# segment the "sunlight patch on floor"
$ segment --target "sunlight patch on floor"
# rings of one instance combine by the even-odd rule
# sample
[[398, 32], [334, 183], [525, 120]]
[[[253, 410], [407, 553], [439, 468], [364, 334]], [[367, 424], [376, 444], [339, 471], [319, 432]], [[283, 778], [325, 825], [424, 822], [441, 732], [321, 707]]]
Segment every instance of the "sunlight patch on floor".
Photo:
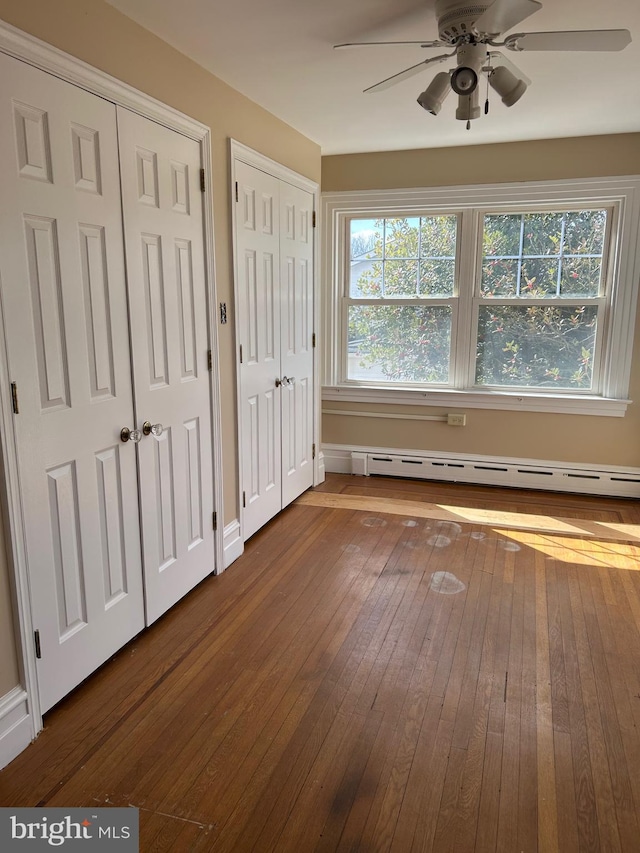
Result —
[[417, 501], [307, 491], [297, 499], [296, 504], [310, 505], [391, 515], [401, 515], [407, 518], [426, 518], [434, 520], [505, 528], [511, 530], [529, 530], [536, 533], [572, 536], [588, 539], [623, 542], [631, 541], [640, 543], [640, 525], [558, 517], [549, 515], [489, 510], [475, 508], [443, 505]]
[[586, 565], [604, 568], [623, 569], [633, 571], [640, 571], [640, 548], [630, 544], [592, 539], [579, 540], [574, 538], [555, 536], [510, 530], [496, 531], [523, 545], [537, 550], [553, 560], [578, 565]]

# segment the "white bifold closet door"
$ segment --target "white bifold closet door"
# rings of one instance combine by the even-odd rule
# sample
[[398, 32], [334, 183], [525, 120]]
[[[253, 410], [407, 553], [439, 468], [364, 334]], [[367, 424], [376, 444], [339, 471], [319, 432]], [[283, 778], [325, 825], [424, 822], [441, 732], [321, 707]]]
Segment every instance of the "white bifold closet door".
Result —
[[248, 538], [277, 513], [313, 484], [313, 236], [312, 227], [313, 195], [243, 162], [235, 161], [238, 192], [236, 207], [236, 285], [239, 335], [241, 350], [240, 381], [240, 402], [243, 509], [243, 537]]
[[0, 273], [10, 376], [17, 388], [18, 410], [15, 420], [33, 623], [39, 635], [42, 658], [37, 662], [41, 708], [45, 711], [144, 627], [144, 615], [135, 444], [120, 442], [120, 429], [134, 422], [122, 230], [115, 106], [25, 64], [0, 54], [0, 150], [2, 181]]
[[[210, 413], [202, 233], [201, 200], [196, 183], [200, 160], [196, 142], [183, 149], [181, 136], [135, 116], [120, 115], [122, 163], [119, 154], [116, 106], [17, 60], [0, 54], [0, 282], [9, 374], [16, 389], [15, 433], [33, 626], [39, 639], [38, 681], [41, 709], [46, 711], [144, 627], [146, 594], [148, 623], [214, 568], [213, 555]], [[144, 436], [138, 445], [120, 440], [121, 427], [140, 428], [145, 419], [164, 423], [162, 436]], [[120, 178], [121, 165], [126, 190], [124, 208], [133, 235], [127, 240], [130, 316], [127, 301]], [[158, 218], [172, 207], [185, 226], [169, 226]], [[140, 512], [138, 479], [143, 490]]]
[[162, 434], [145, 436], [138, 445], [143, 554], [147, 623], [151, 623], [214, 569], [213, 496], [210, 377], [208, 370], [208, 345], [203, 216], [200, 183], [201, 156], [199, 143], [118, 107], [118, 124], [130, 315], [134, 391], [138, 421], [162, 424]]

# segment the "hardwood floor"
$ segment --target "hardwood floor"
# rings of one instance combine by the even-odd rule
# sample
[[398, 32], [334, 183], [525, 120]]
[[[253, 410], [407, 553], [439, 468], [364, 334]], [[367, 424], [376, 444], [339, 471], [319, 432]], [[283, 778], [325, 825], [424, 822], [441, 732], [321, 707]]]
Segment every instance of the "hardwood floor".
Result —
[[210, 578], [49, 713], [39, 739], [0, 774], [0, 804], [53, 806], [132, 805], [140, 808], [141, 850], [315, 853], [335, 851], [454, 852], [640, 851], [640, 510], [632, 501], [328, 474], [326, 484], [296, 502], [249, 541], [244, 555], [223, 576]]

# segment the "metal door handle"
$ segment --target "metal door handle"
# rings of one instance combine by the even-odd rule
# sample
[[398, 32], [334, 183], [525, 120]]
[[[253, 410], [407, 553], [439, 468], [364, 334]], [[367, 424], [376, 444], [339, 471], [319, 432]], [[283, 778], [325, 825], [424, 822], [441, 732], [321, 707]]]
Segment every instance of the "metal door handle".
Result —
[[123, 427], [120, 432], [120, 438], [122, 442], [132, 441], [136, 443], [140, 441], [143, 435], [141, 431], [136, 429], [130, 429], [126, 427]]
[[275, 384], [276, 388], [280, 387], [281, 384], [283, 384], [281, 380], [278, 378], [275, 379]]
[[157, 437], [163, 433], [163, 425], [160, 423], [153, 424], [149, 421], [145, 421], [143, 425], [143, 434], [146, 436], [152, 434]]

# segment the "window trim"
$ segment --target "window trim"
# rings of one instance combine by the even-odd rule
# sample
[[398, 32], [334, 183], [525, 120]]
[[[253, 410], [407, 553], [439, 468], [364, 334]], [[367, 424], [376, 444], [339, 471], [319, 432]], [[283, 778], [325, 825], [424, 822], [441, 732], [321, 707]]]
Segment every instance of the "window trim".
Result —
[[[448, 187], [354, 191], [323, 194], [323, 399], [414, 405], [447, 406], [619, 416], [623, 416], [630, 402], [628, 398], [640, 263], [638, 232], [640, 221], [640, 176]], [[600, 387], [598, 393], [562, 389], [554, 393], [549, 388], [525, 390], [489, 387], [449, 388], [430, 388], [342, 381], [344, 328], [343, 287], [347, 249], [347, 220], [354, 218], [472, 211], [472, 215], [462, 216], [458, 244], [469, 248], [459, 253], [459, 281], [472, 281], [479, 250], [480, 217], [487, 213], [520, 205], [528, 207], [554, 206], [570, 209], [571, 205], [613, 207], [611, 238], [605, 251], [610, 251], [606, 275], [611, 275], [609, 303], [604, 310], [606, 345], [601, 353]], [[459, 323], [471, 322], [477, 284], [475, 280], [466, 297], [458, 291]], [[463, 377], [452, 375], [452, 381], [459, 383]]]

